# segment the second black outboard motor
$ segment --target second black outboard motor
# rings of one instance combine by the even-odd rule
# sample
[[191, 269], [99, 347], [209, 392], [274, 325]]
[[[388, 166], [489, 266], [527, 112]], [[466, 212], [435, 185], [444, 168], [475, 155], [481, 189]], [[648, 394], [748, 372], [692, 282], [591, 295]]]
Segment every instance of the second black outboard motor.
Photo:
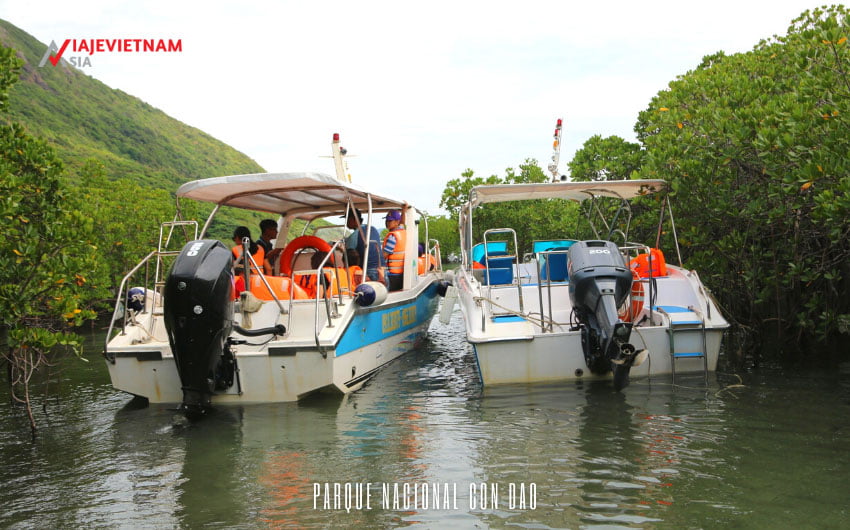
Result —
[[587, 366], [593, 373], [604, 374], [613, 369], [615, 389], [619, 390], [628, 385], [628, 375], [636, 354], [635, 348], [629, 342], [632, 324], [619, 319], [618, 310], [631, 291], [632, 273], [625, 263], [617, 245], [611, 241], [592, 240], [577, 242], [569, 247], [568, 253], [569, 265], [569, 295], [581, 329], [583, 352]]
[[181, 409], [188, 413], [203, 412], [209, 407], [212, 394], [215, 390], [223, 390], [233, 384], [233, 355], [227, 342], [233, 328], [234, 307], [232, 273], [232, 253], [221, 242], [214, 240], [196, 240], [186, 244], [173, 264], [166, 280], [164, 292], [164, 320], [172, 352], [175, 359], [183, 390], [183, 401]]

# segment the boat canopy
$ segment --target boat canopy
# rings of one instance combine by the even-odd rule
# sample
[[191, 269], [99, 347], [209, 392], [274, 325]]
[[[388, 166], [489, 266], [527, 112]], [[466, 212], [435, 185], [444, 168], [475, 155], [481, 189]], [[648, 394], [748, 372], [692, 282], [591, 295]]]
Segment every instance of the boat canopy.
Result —
[[624, 199], [628, 199], [661, 191], [666, 188], [666, 182], [662, 180], [624, 180], [620, 181], [603, 181], [506, 184], [475, 186], [470, 193], [470, 204], [473, 208], [482, 204], [509, 201], [555, 198], [571, 200], [578, 202], [595, 197], [610, 197]]
[[344, 214], [349, 200], [365, 215], [369, 210], [370, 201], [373, 213], [402, 208], [405, 202], [370, 193], [356, 184], [341, 181], [330, 175], [312, 172], [294, 172], [236, 175], [196, 180], [183, 184], [177, 191], [178, 198], [187, 198], [219, 205], [265, 212], [309, 220], [320, 217]]

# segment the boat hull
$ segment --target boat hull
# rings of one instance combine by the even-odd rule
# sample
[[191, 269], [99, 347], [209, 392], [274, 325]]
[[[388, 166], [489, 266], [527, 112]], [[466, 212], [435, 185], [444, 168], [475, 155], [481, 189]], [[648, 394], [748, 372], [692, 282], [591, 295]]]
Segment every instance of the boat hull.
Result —
[[[455, 274], [459, 304], [463, 313], [467, 340], [473, 347], [482, 383], [486, 385], [612, 379], [612, 373], [593, 374], [585, 362], [579, 327], [571, 320], [572, 308], [568, 294], [569, 282], [550, 285], [540, 291], [536, 283], [522, 285], [525, 316], [513, 315], [492, 316], [494, 309], [519, 307], [516, 286], [490, 288], [478, 282], [475, 276], [459, 269]], [[723, 336], [728, 326], [713, 301], [705, 293], [695, 273], [671, 265], [670, 277], [657, 279], [659, 299], [669, 305], [656, 304], [662, 309], [649, 312], [648, 306], [634, 319], [638, 324], [632, 328], [630, 342], [638, 350], [648, 350], [647, 358], [641, 365], [631, 367], [630, 378], [669, 376], [675, 374], [702, 373], [716, 371]], [[539, 320], [529, 316], [548, 312], [558, 324], [545, 329]], [[684, 321], [673, 312], [678, 310], [680, 315], [703, 315], [700, 320], [705, 322], [704, 344], [702, 325]], [[704, 352], [706, 357], [690, 355]]]
[[[568, 381], [575, 380], [603, 380], [612, 378], [611, 373], [601, 375], [593, 374], [586, 365], [582, 351], [580, 331], [540, 335], [530, 339], [508, 340], [472, 343], [482, 381], [485, 385]], [[645, 362], [631, 369], [630, 376], [634, 378], [672, 375], [673, 363], [670, 353], [669, 336], [666, 328], [659, 326], [641, 329], [632, 334], [632, 344], [639, 349], [648, 349], [649, 354]], [[708, 352], [707, 367], [709, 372], [716, 371], [723, 330], [706, 331], [706, 343]], [[678, 358], [676, 362], [676, 374], [697, 373], [701, 374], [705, 371], [703, 358]], [[700, 334], [696, 332], [685, 335], [680, 330], [676, 340], [684, 348], [695, 351], [702, 351]]]
[[[314, 316], [314, 300], [300, 302], [294, 307], [292, 329], [287, 337], [261, 345], [249, 344], [236, 346], [237, 377], [231, 388], [214, 393], [211, 398], [211, 404], [237, 403], [241, 404], [296, 401], [318, 392], [343, 394], [357, 390], [382, 367], [414, 348], [425, 335], [438, 306], [439, 275], [434, 274], [411, 290], [393, 294], [385, 303], [374, 307], [359, 307], [351, 300], [339, 308], [338, 321], [324, 328], [317, 347], [315, 339], [311, 339]], [[156, 331], [161, 327], [161, 315], [153, 314], [139, 321], [138, 327], [152, 329], [153, 333], [129, 329], [127, 334], [116, 336], [107, 348], [107, 364], [113, 387], [156, 403], [181, 403], [183, 396], [179, 375], [167, 339]], [[251, 319], [259, 327], [280, 319], [280, 314], [271, 303]], [[248, 340], [257, 344], [262, 338]]]

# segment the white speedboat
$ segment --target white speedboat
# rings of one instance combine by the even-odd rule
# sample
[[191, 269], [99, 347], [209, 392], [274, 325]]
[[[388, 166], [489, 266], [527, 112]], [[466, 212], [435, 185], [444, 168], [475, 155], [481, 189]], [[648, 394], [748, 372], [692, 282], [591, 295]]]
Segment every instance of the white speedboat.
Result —
[[[467, 341], [473, 346], [484, 385], [611, 378], [618, 389], [628, 385], [629, 375], [641, 377], [666, 374], [694, 372], [707, 374], [716, 369], [722, 336], [729, 325], [695, 271], [666, 263], [658, 241], [652, 246], [630, 241], [628, 231], [631, 216], [630, 199], [666, 190], [664, 180], [633, 180], [625, 181], [569, 182], [475, 186], [460, 214], [462, 265], [455, 273], [454, 287], [465, 321]], [[506, 201], [540, 201], [560, 198], [585, 204], [596, 239], [581, 241], [565, 237], [532, 242], [529, 249], [517, 249], [517, 233], [511, 227], [486, 229], [477, 241], [473, 241], [473, 211], [481, 205]], [[660, 206], [670, 221], [676, 255], [680, 254], [666, 194]], [[614, 218], [599, 222], [606, 210]], [[609, 210], [599, 203], [614, 201]]]
[[[105, 353], [113, 387], [158, 403], [180, 403], [186, 411], [202, 410], [214, 404], [296, 401], [315, 392], [347, 393], [359, 389], [378, 369], [410, 350], [423, 338], [438, 304], [438, 292], [445, 290], [441, 270], [417, 271], [419, 249], [417, 211], [405, 202], [369, 192], [345, 178], [337, 137], [333, 147], [338, 169], [337, 177], [316, 173], [281, 173], [228, 176], [188, 182], [177, 190], [178, 201], [192, 199], [216, 204], [198, 236], [197, 223], [179, 221], [162, 225], [159, 248], [147, 256], [123, 279]], [[348, 261], [340, 220], [356, 210], [366, 216], [360, 228], [367, 233], [382, 213], [401, 209], [407, 231], [402, 289], [389, 293], [381, 282], [361, 282], [354, 264]], [[232, 207], [279, 215], [279, 234], [275, 247], [283, 249], [277, 264], [287, 275], [261, 273], [263, 263], [254, 263], [249, 251], [240, 253], [241, 274], [234, 279], [234, 252], [219, 241], [204, 237], [219, 207]], [[194, 234], [181, 250], [168, 251], [172, 234], [188, 227]], [[439, 246], [426, 235], [424, 257], [439, 265]], [[302, 235], [286, 242], [291, 224], [298, 219], [307, 221]], [[366, 246], [362, 263], [369, 263], [369, 254], [381, 251], [374, 245]], [[250, 287], [236, 297], [239, 284]], [[326, 230], [335, 222], [337, 230]]]

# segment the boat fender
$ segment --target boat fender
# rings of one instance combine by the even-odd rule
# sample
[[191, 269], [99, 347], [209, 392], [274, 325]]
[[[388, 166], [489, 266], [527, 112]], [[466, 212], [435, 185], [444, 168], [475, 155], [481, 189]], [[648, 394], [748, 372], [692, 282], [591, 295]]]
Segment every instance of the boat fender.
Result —
[[450, 285], [447, 289], [446, 294], [441, 307], [439, 319], [442, 324], [447, 325], [449, 324], [453, 310], [458, 298], [458, 292], [456, 286]]
[[440, 281], [437, 287], [437, 292], [441, 297], [445, 297], [448, 289], [451, 284], [449, 282], [445, 281]]
[[140, 313], [145, 309], [146, 289], [142, 287], [132, 287], [127, 294], [127, 308], [138, 313]]
[[387, 296], [387, 287], [382, 283], [373, 281], [369, 281], [358, 285], [355, 289], [355, 300], [359, 306], [366, 306], [379, 305], [384, 302]]

